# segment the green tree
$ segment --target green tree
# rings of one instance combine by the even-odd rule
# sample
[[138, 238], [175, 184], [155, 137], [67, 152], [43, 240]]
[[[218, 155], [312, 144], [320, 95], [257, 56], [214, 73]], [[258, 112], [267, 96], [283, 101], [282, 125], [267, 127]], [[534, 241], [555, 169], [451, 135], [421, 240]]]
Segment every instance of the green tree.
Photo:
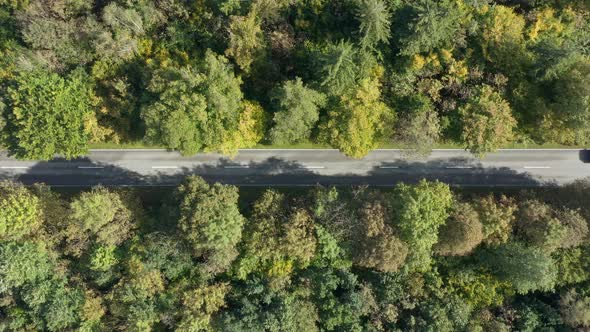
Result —
[[276, 279], [278, 283], [289, 277], [293, 270], [308, 267], [315, 253], [317, 242], [315, 235], [312, 218], [306, 210], [289, 206], [284, 195], [273, 190], [267, 190], [254, 204], [252, 214], [247, 225], [248, 230], [244, 236], [243, 252], [238, 263], [236, 273], [239, 279], [245, 279], [249, 273], [255, 272]]
[[419, 96], [413, 100], [411, 107], [413, 111], [406, 113], [400, 117], [400, 121], [398, 122], [395, 136], [396, 140], [402, 143], [404, 147], [404, 153], [410, 157], [426, 157], [432, 152], [433, 146], [440, 140], [442, 127], [438, 115], [435, 111], [432, 104], [428, 98], [424, 96]]
[[121, 244], [132, 236], [139, 220], [138, 216], [130, 206], [129, 198], [101, 187], [96, 187], [92, 191], [84, 192], [72, 201], [70, 207], [70, 215], [73, 222], [67, 223], [65, 230], [68, 251], [75, 256], [81, 255], [89, 246], [93, 242], [108, 246], [117, 246]]
[[572, 289], [563, 294], [559, 302], [560, 312], [565, 323], [572, 328], [577, 328], [590, 327], [590, 297], [578, 293], [575, 289]]
[[444, 0], [440, 1], [430, 0], [418, 0], [409, 2], [405, 10], [400, 12], [406, 15], [396, 18], [401, 26], [397, 30], [399, 35], [398, 39], [400, 54], [406, 56], [411, 56], [420, 53], [427, 53], [446, 46], [453, 45], [462, 22], [462, 13], [456, 2], [451, 0]]
[[400, 231], [400, 238], [407, 243], [409, 247], [407, 262], [407, 266], [412, 270], [423, 271], [428, 269], [431, 263], [431, 250], [438, 240], [438, 231], [440, 226], [444, 224], [448, 216], [449, 210], [453, 201], [453, 197], [449, 187], [442, 183], [422, 180], [416, 185], [398, 184], [395, 189], [395, 193], [392, 199], [394, 218]]
[[[574, 56], [563, 60], [550, 69], [545, 79], [548, 85], [551, 86], [550, 95], [552, 96], [549, 104], [555, 124], [560, 132], [571, 131], [574, 137], [573, 142], [580, 144], [584, 144], [590, 141], [590, 132], [587, 128], [587, 124], [590, 119], [590, 57], [586, 56]], [[559, 124], [563, 124], [563, 128], [559, 128]]]
[[461, 140], [469, 151], [480, 157], [489, 152], [493, 152], [504, 145], [511, 142], [514, 138], [513, 130], [517, 123], [513, 117], [509, 104], [496, 92], [490, 86], [483, 86], [478, 91], [476, 96], [468, 101], [468, 103], [459, 109], [462, 121], [462, 127]]
[[[202, 92], [205, 97], [207, 105], [207, 115], [206, 130], [204, 133], [203, 140], [206, 151], [213, 151], [223, 144], [226, 139], [234, 132], [238, 130], [238, 124], [243, 97], [240, 86], [242, 82], [240, 78], [235, 76], [232, 65], [228, 64], [227, 59], [208, 50], [203, 61], [203, 74], [205, 78]], [[239, 147], [235, 146], [228, 151], [224, 151], [231, 154]]]
[[299, 77], [292, 81], [287, 81], [273, 93], [272, 99], [276, 105], [277, 110], [274, 116], [274, 125], [270, 132], [271, 141], [275, 144], [290, 144], [297, 143], [309, 138], [312, 130], [319, 119], [319, 108], [323, 107], [326, 103], [326, 99], [324, 95], [309, 88], [304, 85]]
[[518, 232], [526, 243], [546, 251], [551, 252], [559, 248], [564, 240], [567, 233], [566, 227], [557, 219], [553, 217], [551, 207], [546, 204], [536, 201], [528, 201], [520, 206], [516, 227]]
[[252, 10], [245, 16], [231, 16], [228, 29], [229, 33], [229, 44], [225, 53], [228, 57], [233, 58], [240, 68], [245, 72], [249, 72], [252, 63], [260, 54], [264, 45], [263, 36], [261, 26], [261, 21], [256, 10]]
[[84, 123], [92, 114], [92, 100], [93, 96], [85, 74], [83, 70], [76, 70], [65, 79], [55, 74], [37, 70], [27, 72], [22, 72], [15, 79], [15, 86], [8, 89], [9, 119], [11, 127], [8, 133], [9, 150], [18, 158], [51, 160], [57, 154], [69, 159], [87, 153], [89, 136]]
[[441, 255], [450, 256], [459, 256], [468, 254], [483, 241], [483, 226], [479, 220], [479, 216], [477, 212], [472, 206], [467, 203], [455, 203], [450, 214], [450, 217], [447, 221], [439, 230], [438, 238], [439, 240], [435, 247], [436, 252]]
[[210, 329], [211, 319], [214, 314], [225, 305], [225, 297], [230, 288], [229, 283], [218, 283], [220, 284], [211, 285], [186, 292], [184, 295], [183, 306], [182, 319], [178, 327], [177, 331], [182, 332], [202, 331]]
[[327, 141], [346, 155], [355, 158], [362, 158], [371, 151], [376, 146], [378, 138], [384, 134], [386, 125], [393, 121], [395, 114], [380, 99], [381, 95], [379, 79], [380, 74], [376, 77], [363, 79], [359, 84], [356, 90], [351, 96], [342, 96], [339, 104], [333, 109], [329, 111], [327, 123], [325, 123], [322, 129]]
[[[156, 71], [148, 89], [156, 96], [152, 102], [144, 106], [142, 113], [146, 126], [146, 138], [149, 142], [163, 144], [173, 149], [177, 149], [186, 155], [193, 154], [201, 150], [210, 151], [223, 150], [224, 153], [233, 154], [239, 146], [239, 140], [232, 139], [238, 130], [243, 98], [240, 88], [241, 80], [234, 76], [232, 67], [227, 63], [227, 59], [208, 50], [202, 62], [198, 67], [172, 68]], [[231, 147], [228, 142], [235, 143]]]
[[517, 292], [521, 294], [525, 294], [529, 292], [538, 290], [547, 291], [551, 290], [555, 284], [557, 271], [554, 262], [550, 256], [537, 248], [527, 247], [519, 242], [510, 242], [500, 246], [496, 249], [483, 256], [482, 262], [490, 267], [491, 271], [503, 280], [509, 281]]
[[191, 67], [180, 69], [168, 69], [156, 72], [153, 77], [148, 88], [153, 93], [158, 94], [157, 99], [143, 108], [142, 115], [146, 128], [145, 138], [149, 143], [163, 144], [169, 148], [178, 150], [185, 155], [194, 154], [203, 148], [207, 121], [206, 98], [197, 90], [204, 81], [203, 75]]
[[26, 57], [29, 62], [45, 64], [52, 69], [64, 70], [79, 65], [87, 64], [94, 59], [94, 43], [103, 30], [94, 17], [90, 14], [91, 2], [85, 1], [43, 0], [31, 0], [29, 5], [16, 15], [21, 28], [22, 38], [35, 54]]
[[43, 207], [39, 199], [23, 186], [13, 183], [3, 181], [0, 185], [0, 241], [19, 240], [38, 231], [42, 224], [43, 220]]
[[379, 0], [357, 0], [357, 11], [356, 15], [360, 25], [360, 31], [362, 35], [361, 40], [361, 46], [366, 49], [373, 49], [379, 42], [387, 43], [390, 36], [391, 14], [386, 2]]
[[352, 43], [341, 41], [337, 44], [329, 44], [327, 48], [321, 55], [319, 60], [321, 67], [320, 71], [322, 75], [321, 86], [328, 95], [339, 96], [355, 86], [358, 76], [359, 66], [357, 60], [358, 52]]
[[222, 185], [218, 183], [211, 186], [200, 177], [191, 176], [178, 188], [177, 195], [179, 203], [179, 215], [178, 226], [184, 237], [192, 246], [195, 256], [206, 258], [208, 268], [213, 272], [220, 272], [226, 269], [237, 255], [236, 246], [242, 236], [242, 230], [245, 218], [240, 214], [238, 207], [238, 192], [236, 187]]
[[83, 294], [75, 285], [68, 284], [67, 280], [58, 271], [55, 255], [42, 244], [25, 241], [20, 243], [10, 242], [0, 244], [0, 293], [8, 299], [18, 300], [18, 304], [14, 302], [6, 311], [1, 324], [15, 330], [24, 330], [29, 329], [38, 330], [59, 331], [74, 329], [79, 325], [81, 318], [79, 314], [84, 301]]
[[525, 63], [527, 55], [525, 49], [524, 33], [525, 19], [514, 11], [514, 9], [506, 6], [498, 5], [490, 7], [486, 10], [482, 11], [483, 13], [479, 19], [481, 26], [480, 32], [481, 34], [480, 41], [484, 58], [492, 63], [495, 68], [502, 69], [511, 76], [516, 76], [521, 74], [522, 66]]

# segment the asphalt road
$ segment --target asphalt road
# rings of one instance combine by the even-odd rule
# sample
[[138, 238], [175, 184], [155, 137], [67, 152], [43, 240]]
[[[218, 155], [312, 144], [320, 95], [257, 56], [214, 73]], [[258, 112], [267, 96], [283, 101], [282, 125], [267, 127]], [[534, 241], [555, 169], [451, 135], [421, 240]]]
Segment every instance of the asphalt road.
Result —
[[414, 182], [423, 178], [440, 180], [453, 185], [464, 186], [477, 186], [526, 187], [560, 185], [590, 176], [590, 163], [584, 163], [586, 153], [582, 150], [560, 150], [556, 149], [530, 150], [503, 150], [488, 155], [483, 159], [478, 159], [463, 150], [435, 150], [428, 159], [418, 160], [404, 159], [399, 150], [375, 150], [363, 159], [357, 160], [346, 157], [336, 150], [243, 150], [232, 160], [216, 154], [201, 154], [185, 158], [178, 153], [161, 150], [92, 150], [88, 157], [72, 160], [57, 159], [46, 162], [16, 160], [0, 153], [0, 179], [18, 180], [26, 184], [41, 182], [54, 186], [88, 186], [101, 184], [109, 186], [163, 186], [176, 185], [187, 174], [197, 174], [211, 181], [246, 186], [312, 186], [317, 184], [332, 185], [355, 185], [392, 186], [399, 182]]

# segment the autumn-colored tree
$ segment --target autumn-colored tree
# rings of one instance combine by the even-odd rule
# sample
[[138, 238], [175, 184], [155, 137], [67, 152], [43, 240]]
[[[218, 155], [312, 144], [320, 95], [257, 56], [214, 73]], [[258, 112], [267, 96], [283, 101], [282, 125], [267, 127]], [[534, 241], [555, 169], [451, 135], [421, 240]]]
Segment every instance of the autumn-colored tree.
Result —
[[355, 232], [354, 245], [354, 263], [360, 266], [373, 269], [384, 272], [394, 272], [398, 270], [404, 262], [408, 252], [406, 244], [396, 237], [392, 226], [390, 225], [391, 219], [382, 203], [377, 201], [372, 203], [366, 203], [360, 211], [360, 222]]
[[503, 195], [497, 199], [492, 194], [474, 199], [473, 206], [479, 214], [479, 218], [483, 227], [484, 243], [494, 245], [507, 242], [511, 235], [513, 226], [515, 219], [515, 213], [518, 208], [514, 200]]
[[511, 142], [514, 138], [513, 130], [516, 125], [516, 121], [512, 114], [510, 106], [502, 97], [489, 86], [482, 86], [478, 90], [475, 96], [459, 109], [462, 120], [462, 129], [461, 138], [467, 149], [474, 154], [481, 157], [487, 153], [496, 151], [499, 148]]
[[43, 220], [43, 207], [39, 198], [32, 194], [28, 189], [21, 185], [15, 183], [5, 182], [0, 182], [0, 241], [19, 240], [38, 231], [42, 224]]
[[384, 103], [380, 100], [381, 95], [379, 79], [380, 75], [373, 76], [375, 77], [362, 79], [352, 96], [342, 96], [337, 106], [329, 111], [327, 123], [323, 127], [324, 134], [331, 145], [337, 148], [346, 155], [355, 158], [361, 158], [370, 152], [370, 150], [376, 147], [378, 140], [385, 131], [387, 124], [391, 123], [396, 114]]
[[469, 253], [483, 241], [483, 226], [479, 220], [479, 216], [476, 210], [470, 205], [466, 203], [455, 203], [450, 214], [450, 217], [444, 225], [439, 229], [438, 242], [435, 247], [436, 252], [441, 255], [452, 256], [456, 256], [465, 255]]

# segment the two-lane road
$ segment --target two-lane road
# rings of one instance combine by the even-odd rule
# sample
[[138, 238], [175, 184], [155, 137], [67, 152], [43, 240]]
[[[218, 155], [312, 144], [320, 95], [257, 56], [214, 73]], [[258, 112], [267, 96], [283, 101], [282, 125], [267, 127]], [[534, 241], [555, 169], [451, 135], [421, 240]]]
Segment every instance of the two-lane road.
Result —
[[554, 149], [504, 150], [490, 154], [483, 159], [478, 159], [463, 150], [435, 150], [428, 158], [421, 160], [404, 159], [399, 150], [377, 149], [361, 160], [348, 158], [336, 150], [327, 149], [323, 150], [292, 149], [286, 150], [253, 149], [243, 150], [232, 160], [216, 154], [200, 154], [184, 158], [179, 153], [162, 150], [92, 150], [87, 157], [71, 160], [58, 159], [46, 162], [28, 161], [18, 161], [4, 154], [0, 155], [0, 179], [18, 180], [28, 184], [40, 182], [55, 186], [85, 186], [101, 184], [112, 186], [130, 186], [141, 185], [160, 186], [175, 185], [187, 174], [196, 174], [212, 181], [248, 186], [309, 186], [318, 184], [331, 185], [364, 184], [380, 186], [391, 186], [401, 181], [413, 182], [423, 178], [440, 180], [453, 185], [466, 186], [538, 186], [563, 184], [590, 176], [590, 163], [583, 163], [585, 151]]

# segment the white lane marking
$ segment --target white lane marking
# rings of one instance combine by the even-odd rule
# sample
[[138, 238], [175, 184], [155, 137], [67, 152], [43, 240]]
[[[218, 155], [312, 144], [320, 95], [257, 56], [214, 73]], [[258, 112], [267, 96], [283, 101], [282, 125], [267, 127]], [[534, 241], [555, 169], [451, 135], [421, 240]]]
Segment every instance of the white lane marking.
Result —
[[0, 169], [27, 169], [31, 167], [28, 166], [1, 166]]
[[323, 169], [326, 167], [324, 166], [301, 166], [298, 168], [309, 169]]
[[400, 167], [396, 166], [379, 166], [379, 168], [384, 169], [397, 169]]
[[247, 165], [230, 165], [228, 166], [224, 166], [224, 168], [229, 169], [243, 169], [251, 167]]
[[150, 168], [155, 169], [176, 169], [179, 167], [177, 166], [153, 166]]
[[103, 166], [78, 166], [79, 169], [102, 169], [106, 167]]
[[549, 169], [552, 167], [548, 166], [525, 166], [522, 168], [529, 169]]
[[475, 167], [472, 166], [448, 166], [444, 168], [451, 169], [471, 169]]

